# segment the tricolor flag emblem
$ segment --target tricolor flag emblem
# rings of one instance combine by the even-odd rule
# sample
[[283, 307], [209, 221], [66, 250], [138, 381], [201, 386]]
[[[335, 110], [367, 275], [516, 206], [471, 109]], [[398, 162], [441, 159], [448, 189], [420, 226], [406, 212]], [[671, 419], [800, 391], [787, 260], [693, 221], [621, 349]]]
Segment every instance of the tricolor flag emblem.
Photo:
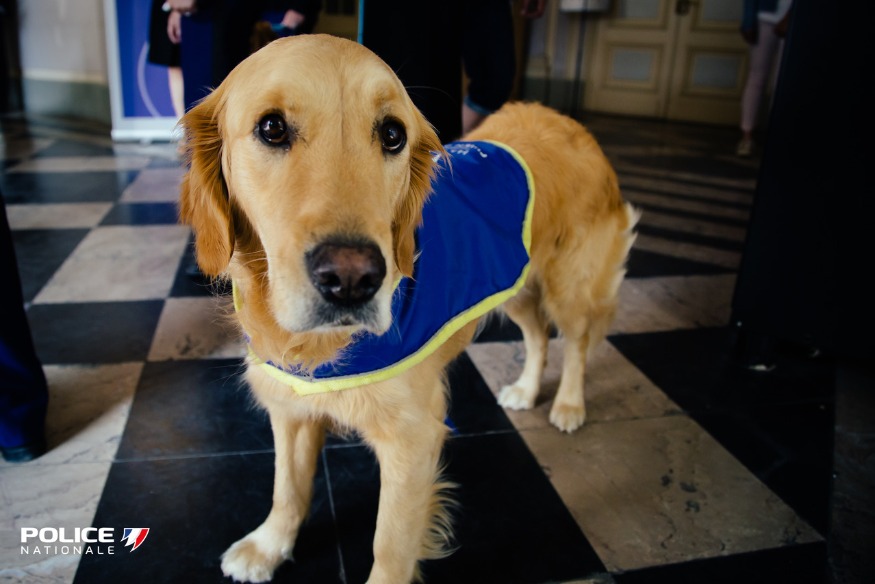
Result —
[[126, 541], [125, 546], [133, 546], [131, 552], [137, 549], [143, 542], [146, 538], [149, 532], [149, 528], [124, 528], [124, 533], [121, 541]]

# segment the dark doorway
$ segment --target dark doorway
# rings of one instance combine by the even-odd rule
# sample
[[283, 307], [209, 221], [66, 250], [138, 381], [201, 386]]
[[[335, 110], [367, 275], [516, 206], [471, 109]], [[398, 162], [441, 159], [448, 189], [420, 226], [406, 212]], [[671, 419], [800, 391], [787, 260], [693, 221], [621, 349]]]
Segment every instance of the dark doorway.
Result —
[[0, 73], [0, 113], [19, 111], [22, 107], [22, 90], [18, 30], [18, 19], [17, 0], [0, 0], [0, 65], [2, 69]]

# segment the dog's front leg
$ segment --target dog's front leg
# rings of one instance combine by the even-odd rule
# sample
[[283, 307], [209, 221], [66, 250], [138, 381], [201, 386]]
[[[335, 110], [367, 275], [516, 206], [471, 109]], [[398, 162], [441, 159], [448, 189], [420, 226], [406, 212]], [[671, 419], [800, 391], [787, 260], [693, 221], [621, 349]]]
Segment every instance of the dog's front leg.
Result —
[[433, 418], [419, 420], [407, 419], [389, 434], [364, 436], [374, 449], [380, 464], [381, 485], [378, 515], [373, 547], [374, 562], [367, 584], [407, 584], [418, 578], [418, 560], [445, 555], [442, 545], [449, 537], [447, 522], [440, 505], [444, 497], [437, 482], [441, 449], [447, 428], [440, 420]]
[[299, 527], [308, 510], [312, 494], [313, 478], [319, 455], [324, 442], [324, 426], [320, 423], [290, 417], [283, 409], [268, 407], [274, 438], [276, 457], [273, 502], [272, 508], [267, 518], [260, 526], [245, 537], [232, 545], [222, 556], [222, 570], [225, 575], [241, 582], [265, 582], [271, 579], [274, 571], [285, 559], [290, 558]]

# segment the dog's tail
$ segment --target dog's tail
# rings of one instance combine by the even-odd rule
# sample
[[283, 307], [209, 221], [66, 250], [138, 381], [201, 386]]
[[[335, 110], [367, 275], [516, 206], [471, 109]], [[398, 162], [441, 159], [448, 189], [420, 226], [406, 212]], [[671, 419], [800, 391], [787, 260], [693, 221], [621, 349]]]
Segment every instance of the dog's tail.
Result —
[[635, 228], [641, 216], [641, 212], [628, 202], [624, 204], [622, 213], [618, 217], [617, 235], [612, 252], [613, 262], [605, 267], [610, 271], [610, 282], [601, 296], [603, 300], [594, 307], [591, 316], [589, 333], [590, 339], [588, 350], [594, 349], [607, 335], [614, 318], [617, 306], [619, 290], [627, 271], [626, 264], [632, 247], [637, 237]]

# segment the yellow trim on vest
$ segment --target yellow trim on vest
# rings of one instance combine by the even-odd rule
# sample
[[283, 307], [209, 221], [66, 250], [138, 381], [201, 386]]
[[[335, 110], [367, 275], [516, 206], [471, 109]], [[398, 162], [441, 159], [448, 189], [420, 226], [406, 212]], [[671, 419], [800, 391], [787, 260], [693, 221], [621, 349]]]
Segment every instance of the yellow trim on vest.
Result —
[[[300, 395], [310, 395], [350, 389], [361, 386], [385, 381], [400, 374], [421, 363], [467, 324], [483, 316], [517, 294], [525, 283], [529, 272], [528, 262], [519, 277], [512, 287], [487, 297], [450, 320], [424, 345], [417, 351], [404, 359], [388, 367], [372, 372], [341, 377], [317, 380], [310, 380], [286, 372], [276, 366], [265, 362], [249, 348], [249, 359], [276, 380], [290, 387]], [[535, 194], [535, 183], [530, 169], [520, 154], [506, 144], [493, 141], [487, 141], [511, 154], [525, 172], [529, 193], [529, 198], [524, 219], [522, 238], [525, 249], [531, 255], [531, 233]], [[232, 286], [235, 310], [239, 311], [242, 306], [242, 299], [237, 291], [236, 286]]]

